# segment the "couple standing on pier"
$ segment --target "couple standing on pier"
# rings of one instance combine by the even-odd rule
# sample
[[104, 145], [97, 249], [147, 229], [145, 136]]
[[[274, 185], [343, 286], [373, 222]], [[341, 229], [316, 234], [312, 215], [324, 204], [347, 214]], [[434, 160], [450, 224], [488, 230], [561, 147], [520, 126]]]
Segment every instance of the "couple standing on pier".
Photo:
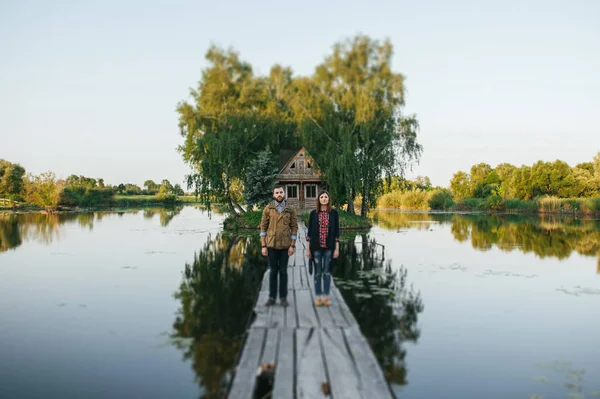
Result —
[[[264, 208], [260, 226], [261, 243], [263, 256], [268, 256], [270, 272], [269, 298], [265, 305], [270, 306], [275, 304], [279, 285], [279, 297], [281, 306], [288, 306], [287, 296], [288, 290], [287, 274], [288, 258], [294, 254], [298, 227], [296, 209], [285, 201], [284, 186], [278, 185], [273, 188], [273, 201]], [[331, 207], [331, 199], [328, 191], [321, 191], [317, 199], [315, 209], [311, 211], [308, 224], [306, 256], [314, 263], [315, 306], [330, 306], [331, 268], [332, 259], [336, 259], [339, 255], [339, 217], [337, 211]]]

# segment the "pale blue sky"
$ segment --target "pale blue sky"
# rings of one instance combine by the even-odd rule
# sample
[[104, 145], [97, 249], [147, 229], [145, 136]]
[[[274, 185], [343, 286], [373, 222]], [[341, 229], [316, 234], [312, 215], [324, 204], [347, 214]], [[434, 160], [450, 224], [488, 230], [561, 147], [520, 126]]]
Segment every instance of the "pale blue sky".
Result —
[[318, 1], [54, 1], [0, 0], [0, 157], [21, 164], [30, 172], [55, 171], [60, 178], [72, 174], [101, 177], [111, 184], [126, 182], [142, 184], [147, 178], [181, 183], [188, 170], [175, 147], [183, 141], [178, 134], [176, 102], [187, 98], [189, 87], [195, 87], [206, 64], [203, 56], [211, 43], [238, 50], [242, 58], [253, 65], [257, 74], [266, 74], [273, 63], [291, 66], [297, 75], [309, 75], [337, 41], [358, 33], [392, 41], [395, 50], [393, 68], [407, 77], [407, 113], [416, 113], [422, 127], [418, 137], [424, 148], [423, 158], [408, 176], [429, 175], [434, 184], [446, 186], [453, 173], [479, 162], [524, 164], [561, 159], [572, 165], [591, 159], [600, 149], [600, 0], [549, 1]]

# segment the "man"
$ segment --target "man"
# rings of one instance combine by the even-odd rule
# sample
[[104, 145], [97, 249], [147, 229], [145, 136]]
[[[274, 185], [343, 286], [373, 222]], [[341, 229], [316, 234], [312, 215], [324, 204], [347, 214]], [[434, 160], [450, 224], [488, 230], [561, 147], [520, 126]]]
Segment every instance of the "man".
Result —
[[269, 306], [274, 305], [277, 297], [278, 281], [279, 283], [279, 295], [281, 306], [288, 306], [287, 295], [288, 290], [287, 273], [288, 258], [294, 254], [298, 227], [296, 209], [285, 202], [284, 186], [278, 185], [273, 188], [273, 195], [274, 201], [266, 206], [263, 211], [260, 227], [260, 231], [262, 250], [262, 256], [268, 256], [270, 271], [269, 300], [264, 305]]

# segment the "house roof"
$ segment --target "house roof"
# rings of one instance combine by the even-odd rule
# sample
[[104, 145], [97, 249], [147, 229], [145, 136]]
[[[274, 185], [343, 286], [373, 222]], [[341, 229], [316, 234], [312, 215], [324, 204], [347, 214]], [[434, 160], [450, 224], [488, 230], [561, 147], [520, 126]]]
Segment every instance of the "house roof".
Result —
[[303, 148], [301, 147], [297, 149], [284, 149], [280, 150], [279, 165], [279, 170], [281, 170], [285, 167], [289, 160], [293, 157]]
[[315, 161], [305, 148], [304, 146], [300, 146], [297, 150], [290, 150], [288, 149], [280, 151], [280, 162], [279, 173], [281, 173], [285, 168], [300, 151], [303, 150], [307, 156], [311, 158], [314, 165], [317, 169], [319, 168]]

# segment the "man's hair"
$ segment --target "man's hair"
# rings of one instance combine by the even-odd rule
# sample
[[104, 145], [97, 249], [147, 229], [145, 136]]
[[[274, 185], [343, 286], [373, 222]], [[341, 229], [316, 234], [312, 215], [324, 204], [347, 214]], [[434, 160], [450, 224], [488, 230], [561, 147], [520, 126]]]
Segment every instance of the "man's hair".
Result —
[[278, 184], [274, 186], [272, 191], [274, 192], [275, 190], [280, 188], [285, 191], [284, 188], [284, 186], [279, 184]]
[[331, 203], [332, 201], [331, 196], [327, 190], [321, 190], [319, 193], [319, 194], [316, 199], [316, 209], [317, 213], [321, 210], [320, 197], [321, 195], [325, 194], [328, 196], [329, 200], [328, 204], [326, 206], [326, 210], [329, 214], [331, 212], [332, 208]]

